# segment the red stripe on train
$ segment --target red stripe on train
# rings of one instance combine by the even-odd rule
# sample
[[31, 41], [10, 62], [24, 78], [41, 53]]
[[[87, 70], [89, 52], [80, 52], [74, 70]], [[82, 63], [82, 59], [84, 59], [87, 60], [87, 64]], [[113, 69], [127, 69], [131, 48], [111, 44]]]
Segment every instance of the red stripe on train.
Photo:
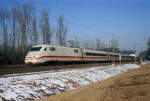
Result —
[[35, 59], [47, 58], [83, 58], [80, 56], [43, 56], [41, 57]]
[[[41, 56], [43, 57], [35, 58], [36, 59], [49, 58], [83, 58], [80, 56]], [[104, 59], [108, 59], [108, 57], [82, 57], [85, 58], [95, 58], [100, 59], [100, 58]]]

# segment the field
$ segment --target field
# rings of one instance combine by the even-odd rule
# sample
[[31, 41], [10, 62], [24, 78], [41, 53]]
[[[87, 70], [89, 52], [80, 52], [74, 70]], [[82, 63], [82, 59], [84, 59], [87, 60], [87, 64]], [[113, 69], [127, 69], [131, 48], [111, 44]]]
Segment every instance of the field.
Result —
[[58, 95], [51, 96], [48, 98], [42, 99], [39, 101], [149, 101], [150, 97], [150, 64], [147, 64], [138, 69], [129, 71], [129, 72], [124, 73], [108, 79], [106, 80], [101, 81], [92, 85], [79, 88], [80, 89], [73, 90], [69, 92], [62, 93]]
[[97, 82], [102, 80], [107, 79], [113, 76], [129, 71], [132, 69], [136, 69], [141, 67], [140, 66], [135, 64], [130, 64], [114, 65], [115, 64], [108, 66], [94, 66], [86, 68], [63, 69], [47, 71], [33, 72], [26, 73], [16, 74], [5, 75], [0, 77], [0, 101], [2, 100], [5, 101], [28, 101], [32, 100], [39, 99], [50, 96], [51, 95], [59, 94], [61, 92], [70, 91], [70, 90], [79, 88], [87, 85], [96, 83]]

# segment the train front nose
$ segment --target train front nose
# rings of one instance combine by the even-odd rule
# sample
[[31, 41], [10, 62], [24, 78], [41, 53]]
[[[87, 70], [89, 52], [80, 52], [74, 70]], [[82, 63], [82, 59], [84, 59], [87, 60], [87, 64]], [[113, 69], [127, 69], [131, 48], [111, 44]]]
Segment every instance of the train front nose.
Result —
[[42, 47], [40, 46], [34, 46], [30, 49], [29, 50], [29, 51], [26, 56], [25, 59], [25, 63], [30, 64], [30, 63], [34, 64], [38, 63], [37, 59], [36, 59]]

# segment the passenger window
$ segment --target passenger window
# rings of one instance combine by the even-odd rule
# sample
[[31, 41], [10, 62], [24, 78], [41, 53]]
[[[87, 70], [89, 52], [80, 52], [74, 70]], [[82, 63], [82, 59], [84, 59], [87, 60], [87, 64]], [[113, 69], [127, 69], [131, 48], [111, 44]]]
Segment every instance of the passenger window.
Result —
[[52, 47], [51, 46], [50, 51], [55, 51], [55, 49], [56, 48]]
[[78, 50], [74, 50], [74, 53], [78, 53]]

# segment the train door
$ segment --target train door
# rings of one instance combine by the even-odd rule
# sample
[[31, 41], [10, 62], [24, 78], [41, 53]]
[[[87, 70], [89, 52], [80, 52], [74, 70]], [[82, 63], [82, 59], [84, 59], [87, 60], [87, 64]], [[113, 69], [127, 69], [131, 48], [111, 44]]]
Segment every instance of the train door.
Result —
[[80, 61], [83, 62], [83, 54], [84, 56], [83, 51], [80, 47], [79, 50], [80, 48], [80, 57], [81, 57]]
[[49, 56], [51, 57], [50, 60], [51, 61], [57, 61], [57, 48], [52, 46], [50, 46], [49, 49]]

